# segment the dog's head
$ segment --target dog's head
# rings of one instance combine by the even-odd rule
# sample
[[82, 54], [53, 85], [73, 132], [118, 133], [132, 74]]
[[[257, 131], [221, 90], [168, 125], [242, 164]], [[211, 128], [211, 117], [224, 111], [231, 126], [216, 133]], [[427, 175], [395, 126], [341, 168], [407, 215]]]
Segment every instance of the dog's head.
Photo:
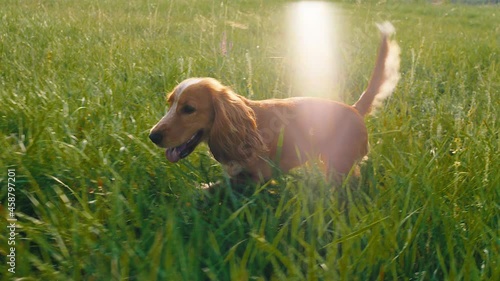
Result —
[[149, 137], [156, 145], [166, 149], [166, 156], [169, 161], [175, 162], [189, 155], [200, 142], [207, 141], [216, 159], [223, 162], [237, 159], [241, 160], [246, 159], [255, 151], [261, 151], [256, 149], [264, 146], [257, 132], [254, 113], [252, 109], [246, 105], [244, 99], [236, 94], [216, 80], [211, 78], [190, 78], [178, 84], [168, 96], [169, 109], [165, 116], [152, 128]]

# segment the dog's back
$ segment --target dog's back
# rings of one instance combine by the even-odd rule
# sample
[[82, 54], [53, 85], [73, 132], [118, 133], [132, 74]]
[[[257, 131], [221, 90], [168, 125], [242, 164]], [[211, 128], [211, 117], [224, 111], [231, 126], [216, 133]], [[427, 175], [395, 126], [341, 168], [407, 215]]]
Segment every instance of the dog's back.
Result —
[[367, 114], [384, 99], [391, 95], [395, 88], [400, 77], [399, 73], [400, 51], [398, 44], [389, 37], [396, 31], [391, 24], [387, 22], [378, 26], [382, 35], [382, 40], [378, 53], [374, 69], [368, 86], [357, 102], [352, 106], [324, 99], [301, 97], [278, 100], [253, 101], [247, 100], [248, 105], [254, 110], [259, 133], [269, 149], [269, 158], [278, 162], [277, 163], [284, 172], [301, 164], [310, 159], [319, 155], [326, 164], [329, 170], [342, 174], [348, 173], [352, 167], [368, 153], [368, 134], [363, 118]]

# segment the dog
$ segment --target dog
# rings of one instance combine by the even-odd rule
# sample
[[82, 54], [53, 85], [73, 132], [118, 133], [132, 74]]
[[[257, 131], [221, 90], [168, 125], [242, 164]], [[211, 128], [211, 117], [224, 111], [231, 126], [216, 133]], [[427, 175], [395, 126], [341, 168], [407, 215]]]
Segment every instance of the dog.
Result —
[[257, 182], [263, 182], [271, 179], [275, 167], [285, 173], [311, 159], [319, 157], [326, 167], [326, 175], [332, 177], [347, 175], [368, 152], [368, 135], [364, 120], [365, 116], [384, 99], [392, 94], [399, 80], [400, 49], [397, 43], [389, 37], [395, 32], [393, 25], [388, 22], [378, 25], [382, 38], [373, 72], [367, 88], [353, 106], [326, 99], [307, 97], [295, 97], [283, 99], [251, 100], [237, 94], [230, 88], [212, 78], [189, 78], [177, 85], [167, 97], [169, 109], [165, 116], [150, 130], [149, 139], [159, 147], [166, 149], [166, 158], [172, 163], [186, 157], [202, 142], [207, 143], [214, 158], [223, 165], [225, 172], [236, 182], [240, 179], [250, 179]]

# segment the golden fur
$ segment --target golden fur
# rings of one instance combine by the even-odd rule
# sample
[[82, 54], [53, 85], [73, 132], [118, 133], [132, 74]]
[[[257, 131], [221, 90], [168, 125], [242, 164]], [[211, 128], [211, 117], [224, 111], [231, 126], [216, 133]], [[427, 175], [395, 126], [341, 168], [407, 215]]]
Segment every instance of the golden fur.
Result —
[[373, 103], [381, 97], [385, 98], [393, 92], [399, 78], [399, 46], [388, 38], [394, 30], [391, 24], [386, 23], [379, 28], [382, 32], [382, 41], [373, 73], [367, 89], [353, 106], [325, 99], [301, 97], [253, 101], [237, 94], [213, 78], [190, 78], [180, 83], [168, 96], [170, 108], [166, 115], [151, 129], [150, 138], [155, 144], [166, 149], [167, 158], [173, 163], [189, 155], [200, 142], [206, 142], [216, 160], [221, 163], [231, 178], [249, 177], [256, 181], [268, 180], [272, 175], [273, 166], [278, 166], [284, 173], [314, 157], [320, 157], [325, 163], [328, 173], [335, 175], [348, 173], [355, 164], [368, 153], [368, 136], [363, 117], [370, 112]]

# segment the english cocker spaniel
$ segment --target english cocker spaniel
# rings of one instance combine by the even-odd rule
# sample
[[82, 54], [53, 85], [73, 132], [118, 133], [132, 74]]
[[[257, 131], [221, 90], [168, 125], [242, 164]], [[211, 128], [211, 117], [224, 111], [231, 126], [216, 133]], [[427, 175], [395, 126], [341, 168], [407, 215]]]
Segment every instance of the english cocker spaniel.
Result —
[[335, 177], [349, 173], [352, 167], [368, 153], [368, 138], [364, 118], [373, 106], [392, 94], [399, 79], [399, 45], [389, 37], [395, 31], [392, 25], [387, 22], [379, 26], [382, 38], [373, 72], [367, 88], [356, 103], [351, 106], [330, 100], [310, 97], [296, 97], [284, 99], [251, 100], [239, 95], [213, 78], [189, 78], [178, 84], [168, 96], [169, 109], [165, 116], [151, 129], [149, 139], [158, 146], [166, 149], [166, 158], [172, 163], [186, 157], [202, 142], [206, 142], [216, 160], [221, 163], [229, 176], [236, 181], [244, 177], [262, 182], [272, 177], [273, 167], [277, 167], [284, 173], [319, 155], [327, 170], [327, 175]]

